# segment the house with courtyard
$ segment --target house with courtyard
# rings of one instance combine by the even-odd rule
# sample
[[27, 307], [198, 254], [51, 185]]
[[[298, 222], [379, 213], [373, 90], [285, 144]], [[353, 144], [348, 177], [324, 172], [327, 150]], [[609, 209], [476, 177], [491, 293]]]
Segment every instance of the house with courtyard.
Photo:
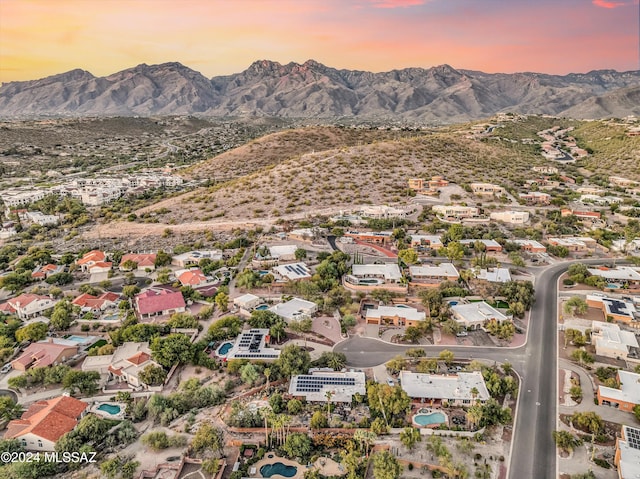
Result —
[[443, 247], [441, 236], [437, 235], [424, 235], [414, 234], [416, 235], [410, 235], [411, 244], [410, 242], [411, 247], [419, 251], [428, 249], [433, 250], [437, 250]]
[[385, 325], [390, 324], [397, 326], [416, 326], [425, 321], [426, 317], [426, 313], [410, 306], [403, 305], [387, 306], [381, 305], [376, 308], [369, 308], [365, 310], [365, 320], [367, 324]]
[[490, 399], [490, 395], [483, 377], [480, 371], [462, 372], [452, 375], [430, 374], [417, 373], [404, 370], [400, 372], [399, 381], [402, 388], [413, 401], [436, 406], [447, 404], [451, 406], [468, 406], [476, 403], [483, 403]]
[[502, 187], [494, 184], [486, 183], [471, 183], [469, 186], [474, 194], [484, 196], [500, 196], [505, 194], [505, 189]]
[[627, 360], [630, 352], [634, 358], [638, 359], [638, 342], [634, 333], [629, 331], [624, 331], [616, 324], [598, 321], [592, 321], [591, 344], [595, 344], [596, 355], [610, 358]]
[[633, 373], [628, 371], [618, 370], [617, 375], [617, 380], [620, 385], [620, 388], [613, 388], [602, 385], [598, 386], [597, 394], [598, 404], [610, 406], [628, 412], [632, 412], [634, 407], [640, 403], [640, 374]]
[[318, 368], [314, 369], [310, 369], [308, 374], [297, 375], [292, 377], [289, 386], [289, 395], [294, 398], [300, 399], [309, 402], [321, 402], [326, 404], [327, 402], [352, 404], [354, 394], [366, 395], [366, 380], [364, 372], [360, 371], [346, 371], [342, 372], [324, 368]]
[[482, 329], [485, 323], [495, 319], [499, 324], [505, 321], [510, 321], [510, 318], [488, 304], [484, 301], [469, 303], [459, 303], [450, 307], [453, 319], [460, 325], [468, 330], [477, 330]]
[[21, 418], [12, 420], [8, 423], [4, 437], [5, 440], [12, 439], [17, 439], [26, 451], [54, 451], [56, 442], [65, 434], [73, 430], [83, 416], [88, 406], [87, 403], [71, 397], [64, 395], [52, 399], [38, 401], [30, 405], [28, 409], [22, 414]]
[[159, 317], [167, 317], [175, 313], [181, 313], [186, 311], [186, 304], [183, 296], [180, 291], [171, 291], [164, 289], [150, 289], [134, 297], [134, 306], [136, 311], [141, 319], [149, 319]]
[[111, 292], [105, 292], [98, 296], [94, 296], [87, 293], [84, 293], [75, 298], [72, 302], [73, 305], [80, 307], [81, 312], [92, 312], [96, 314], [99, 314], [103, 312], [107, 309], [116, 307], [118, 301], [120, 297], [118, 294]]
[[458, 271], [453, 263], [442, 263], [438, 264], [425, 264], [410, 266], [409, 271], [412, 286], [432, 287], [436, 287], [445, 281], [457, 281], [460, 276]]
[[47, 265], [39, 266], [30, 274], [32, 279], [41, 281], [46, 279], [50, 276], [60, 273], [64, 272], [66, 266], [62, 265], [48, 264]]
[[292, 300], [277, 304], [269, 308], [270, 311], [285, 319], [287, 322], [304, 320], [305, 319], [311, 319], [314, 314], [318, 311], [318, 306], [316, 303], [299, 298], [290, 299]]
[[261, 297], [248, 293], [233, 299], [233, 304], [240, 309], [245, 311], [250, 312], [256, 307], [262, 303]]
[[551, 195], [542, 192], [534, 191], [533, 192], [523, 193], [519, 193], [519, 198], [524, 201], [528, 205], [549, 205], [551, 201]]
[[162, 389], [162, 385], [158, 386], [150, 386], [144, 383], [140, 377], [140, 374], [147, 366], [162, 367], [152, 359], [152, 353], [147, 342], [125, 342], [116, 349], [113, 354], [109, 355], [91, 356], [86, 357], [81, 367], [82, 371], [94, 371], [99, 372], [103, 379], [103, 383], [114, 382], [117, 384], [127, 384], [133, 391], [148, 390], [158, 391]]
[[400, 268], [397, 263], [386, 263], [384, 264], [354, 264], [352, 267], [352, 272], [344, 277], [344, 286], [350, 289], [366, 291], [376, 289], [388, 289], [396, 291], [406, 291], [406, 285], [401, 284], [403, 276]]
[[57, 341], [52, 338], [48, 338], [45, 340], [31, 343], [17, 358], [11, 361], [12, 368], [19, 371], [25, 371], [30, 368], [35, 367], [45, 367], [58, 365], [78, 354], [78, 343]]
[[432, 211], [445, 220], [459, 220], [473, 218], [479, 216], [479, 210], [477, 207], [473, 207], [460, 205], [436, 205], [432, 207]]
[[171, 264], [180, 268], [186, 269], [192, 266], [197, 266], [204, 259], [208, 259], [212, 261], [217, 261], [222, 260], [222, 252], [219, 250], [194, 250], [173, 256], [172, 259]]
[[370, 232], [362, 231], [350, 231], [345, 233], [344, 237], [349, 238], [356, 242], [360, 242], [381, 245], [387, 245], [393, 242], [392, 231], [380, 231], [378, 232], [374, 231]]

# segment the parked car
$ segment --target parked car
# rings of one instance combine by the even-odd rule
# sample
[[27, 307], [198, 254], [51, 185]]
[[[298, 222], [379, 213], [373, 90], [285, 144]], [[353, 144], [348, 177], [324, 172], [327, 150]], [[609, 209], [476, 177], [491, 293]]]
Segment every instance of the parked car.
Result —
[[394, 379], [388, 378], [387, 380], [387, 384], [390, 386], [395, 386], [395, 384], [393, 380]]
[[468, 333], [466, 331], [462, 331], [458, 333], [455, 335], [458, 337], [464, 337], [468, 336]]
[[12, 370], [12, 366], [10, 363], [6, 363], [0, 370], [0, 373], [4, 374], [7, 373]]

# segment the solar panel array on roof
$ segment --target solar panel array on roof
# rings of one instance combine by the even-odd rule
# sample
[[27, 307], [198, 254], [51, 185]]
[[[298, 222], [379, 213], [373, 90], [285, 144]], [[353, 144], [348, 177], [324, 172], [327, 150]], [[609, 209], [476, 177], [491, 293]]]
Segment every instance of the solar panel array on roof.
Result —
[[640, 429], [634, 428], [627, 426], [625, 435], [628, 443], [632, 448], [640, 450]]
[[295, 274], [301, 276], [307, 275], [309, 273], [299, 264], [296, 264], [292, 265], [285, 265], [286, 270]]
[[319, 392], [326, 386], [355, 386], [355, 378], [349, 377], [328, 377], [308, 375], [301, 375], [297, 377], [296, 388], [296, 392]]

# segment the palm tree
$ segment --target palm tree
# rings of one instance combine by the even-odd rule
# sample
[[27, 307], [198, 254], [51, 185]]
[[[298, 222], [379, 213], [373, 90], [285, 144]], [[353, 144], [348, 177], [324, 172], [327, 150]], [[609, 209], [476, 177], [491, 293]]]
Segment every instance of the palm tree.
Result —
[[467, 414], [467, 418], [472, 426], [477, 427], [480, 423], [483, 417], [483, 409], [479, 404], [475, 404], [468, 408]]
[[478, 389], [475, 387], [474, 387], [470, 390], [473, 400], [473, 404], [477, 403], [476, 402], [476, 399], [479, 393]]
[[327, 399], [327, 418], [329, 424], [331, 421], [331, 416], [330, 401], [334, 394], [333, 392], [328, 390], [327, 392], [326, 390], [325, 396]]

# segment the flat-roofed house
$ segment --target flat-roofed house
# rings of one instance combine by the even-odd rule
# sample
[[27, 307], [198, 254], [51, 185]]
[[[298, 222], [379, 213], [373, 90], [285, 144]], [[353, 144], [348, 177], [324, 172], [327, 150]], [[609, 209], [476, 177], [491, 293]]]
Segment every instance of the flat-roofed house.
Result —
[[136, 310], [142, 319], [148, 319], [160, 316], [168, 316], [175, 313], [185, 312], [186, 306], [183, 295], [180, 291], [173, 292], [163, 289], [158, 290], [150, 289], [134, 297], [134, 305]]
[[483, 244], [486, 252], [501, 252], [503, 248], [501, 244], [494, 240], [488, 239], [465, 239], [459, 241], [460, 244], [469, 248], [473, 248], [476, 242], [479, 242]]
[[615, 268], [600, 267], [598, 268], [588, 268], [589, 273], [595, 276], [599, 276], [603, 278], [609, 283], [613, 283], [625, 286], [631, 287], [640, 285], [640, 274], [639, 269], [625, 266], [619, 266]]
[[523, 251], [530, 253], [546, 253], [546, 247], [542, 244], [535, 240], [521, 239], [517, 239], [512, 241], [519, 245]]
[[61, 343], [55, 342], [53, 338], [48, 339], [29, 344], [22, 354], [11, 362], [12, 368], [23, 372], [32, 367], [46, 367], [60, 364], [78, 353], [78, 344]]
[[363, 396], [366, 394], [366, 380], [364, 372], [358, 371], [348, 371], [342, 372], [334, 371], [331, 369], [317, 368], [309, 370], [309, 374], [296, 375], [291, 378], [289, 389], [289, 393], [292, 397], [305, 400], [308, 402], [320, 402], [325, 403], [328, 401], [335, 403], [351, 403], [355, 394], [359, 394]]
[[436, 205], [432, 207], [432, 211], [436, 213], [437, 215], [446, 219], [458, 219], [456, 220], [472, 218], [478, 216], [479, 212], [479, 208], [460, 205]]
[[212, 261], [217, 261], [222, 259], [222, 252], [219, 250], [194, 250], [173, 256], [172, 259], [171, 264], [182, 268], [199, 265], [200, 261], [204, 259], [208, 259]]
[[428, 248], [433, 250], [437, 250], [443, 247], [442, 238], [438, 235], [411, 235], [411, 247], [420, 249], [421, 248]]
[[399, 381], [402, 388], [412, 400], [434, 405], [445, 404], [452, 406], [463, 406], [486, 402], [490, 397], [483, 376], [479, 371], [463, 372], [454, 375], [422, 374], [404, 370], [400, 372]]
[[292, 245], [276, 245], [268, 247], [270, 257], [275, 260], [280, 261], [292, 261], [296, 260], [295, 253], [299, 246], [291, 244]]
[[271, 268], [277, 281], [297, 281], [309, 279], [311, 278], [311, 272], [306, 263], [302, 262], [294, 263], [279, 265]]
[[638, 347], [638, 342], [634, 333], [629, 331], [622, 331], [617, 324], [596, 321], [592, 321], [592, 325], [591, 344], [595, 344], [596, 355], [616, 359], [622, 359], [626, 360], [630, 351], [637, 351]]
[[233, 304], [239, 308], [248, 311], [252, 310], [262, 302], [261, 298], [252, 294], [248, 293], [233, 299]]
[[633, 373], [628, 371], [618, 370], [617, 375], [617, 379], [620, 385], [619, 389], [599, 385], [597, 395], [599, 405], [605, 405], [613, 407], [626, 412], [632, 412], [634, 407], [640, 403], [640, 374]]
[[269, 347], [270, 339], [270, 334], [269, 329], [251, 329], [242, 332], [228, 351], [220, 356], [225, 362], [234, 359], [240, 359], [262, 361], [274, 361], [278, 359], [281, 353], [280, 350]]
[[526, 224], [529, 220], [530, 216], [529, 212], [524, 211], [520, 211], [508, 210], [510, 211], [493, 212], [489, 215], [491, 220], [496, 221], [500, 221], [508, 224], [521, 225]]
[[547, 240], [550, 245], [566, 247], [569, 252], [583, 253], [594, 250], [597, 246], [597, 241], [591, 238], [583, 237], [552, 237]]
[[286, 302], [277, 304], [268, 309], [287, 321], [298, 321], [311, 318], [318, 310], [318, 305], [313, 302], [298, 298], [294, 298]]
[[522, 193], [518, 196], [528, 204], [531, 205], [537, 204], [540, 205], [546, 205], [550, 204], [551, 200], [551, 196], [549, 194], [535, 191], [534, 192]]
[[640, 428], [627, 425], [622, 425], [621, 436], [616, 439], [616, 448], [614, 462], [618, 470], [618, 479], [637, 479], [640, 475]]
[[419, 311], [415, 308], [403, 305], [399, 306], [380, 306], [375, 309], [371, 308], [366, 310], [366, 314], [365, 319], [368, 324], [376, 324], [380, 325], [387, 324], [392, 324], [396, 326], [415, 326], [426, 320], [426, 313], [423, 311]]
[[486, 196], [486, 195], [493, 196], [497, 196], [505, 194], [505, 189], [498, 185], [487, 183], [471, 183], [470, 187], [473, 193], [477, 195], [481, 195]]
[[398, 291], [406, 291], [406, 286], [401, 284], [402, 277], [402, 273], [397, 263], [386, 263], [384, 264], [354, 264], [352, 267], [352, 272], [344, 277], [344, 286], [350, 289], [363, 290], [371, 290], [380, 288]]
[[506, 283], [512, 280], [510, 272], [508, 268], [487, 268], [485, 269], [480, 269], [477, 274], [476, 277], [477, 280], [485, 281], [495, 283]]
[[21, 418], [10, 421], [7, 426], [4, 439], [17, 439], [26, 451], [54, 451], [56, 442], [65, 434], [73, 430], [79, 421], [87, 407], [87, 403], [71, 397], [62, 395], [52, 399], [38, 401], [30, 405], [28, 409], [22, 414]]
[[450, 308], [454, 320], [467, 329], [472, 330], [481, 329], [487, 321], [495, 320], [500, 323], [511, 319], [482, 300], [479, 302], [452, 305]]
[[607, 297], [601, 293], [595, 293], [586, 295], [586, 301], [588, 306], [600, 309], [602, 310], [604, 315], [607, 319], [610, 317], [612, 321], [616, 321], [624, 323], [629, 326], [637, 328], [640, 327], [640, 325], [636, 317], [637, 311], [635, 305], [630, 301], [611, 298]]
[[384, 245], [392, 242], [392, 232], [388, 231], [373, 232], [355, 231], [350, 231], [345, 233], [344, 237], [352, 238], [353, 240], [368, 243]]
[[409, 268], [409, 272], [411, 279], [411, 284], [415, 286], [436, 287], [441, 283], [445, 281], [457, 281], [460, 275], [453, 263], [441, 263], [437, 265], [426, 264], [411, 266]]

